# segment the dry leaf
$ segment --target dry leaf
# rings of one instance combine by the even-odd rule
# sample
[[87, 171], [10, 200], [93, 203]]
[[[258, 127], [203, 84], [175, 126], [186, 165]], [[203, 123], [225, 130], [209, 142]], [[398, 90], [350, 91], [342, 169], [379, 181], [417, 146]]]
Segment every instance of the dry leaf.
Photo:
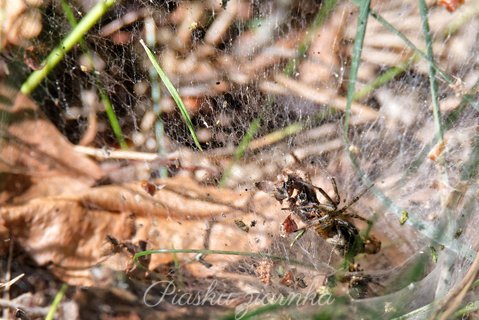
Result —
[[[27, 97], [2, 86], [0, 90], [0, 112], [2, 119], [0, 126], [0, 171], [6, 175], [15, 176], [15, 186], [5, 184], [0, 191], [0, 199], [5, 201], [19, 195], [33, 184], [41, 184], [36, 191], [30, 190], [30, 197], [24, 197], [22, 202], [34, 197], [60, 193], [70, 186], [77, 191], [83, 189], [91, 184], [102, 176], [102, 172], [96, 163], [75, 151], [70, 143], [42, 114], [34, 102]], [[45, 180], [48, 178], [62, 179], [61, 183]]]
[[[148, 249], [202, 249], [206, 247], [215, 250], [260, 251], [269, 245], [270, 239], [267, 232], [279, 228], [275, 215], [280, 211], [272, 201], [263, 196], [246, 193], [240, 194], [230, 191], [201, 186], [189, 178], [178, 177], [158, 182], [165, 186], [152, 196], [142, 188], [141, 182], [120, 186], [107, 186], [94, 188], [83, 193], [42, 198], [30, 201], [24, 205], [4, 207], [0, 209], [0, 226], [4, 225], [12, 236], [39, 265], [49, 265], [53, 273], [65, 282], [78, 285], [92, 285], [93, 281], [90, 272], [90, 267], [102, 261], [107, 266], [124, 271], [132, 267], [132, 254], [108, 252], [104, 250], [111, 246], [106, 237], [114, 238], [119, 242], [129, 242], [136, 244], [142, 241], [146, 241]], [[214, 266], [208, 269], [198, 262], [187, 265], [191, 272], [198, 276], [213, 274], [236, 259], [230, 256], [210, 255], [206, 260]], [[234, 220], [241, 218], [249, 221], [258, 218], [255, 211], [268, 212], [269, 217], [261, 216], [265, 223], [260, 223], [247, 234], [235, 225]], [[163, 264], [173, 261], [173, 254], [158, 254], [151, 257], [150, 269], [153, 269]], [[182, 261], [191, 258], [191, 254], [177, 254], [176, 258]], [[264, 210], [265, 206], [270, 206], [270, 210]]]

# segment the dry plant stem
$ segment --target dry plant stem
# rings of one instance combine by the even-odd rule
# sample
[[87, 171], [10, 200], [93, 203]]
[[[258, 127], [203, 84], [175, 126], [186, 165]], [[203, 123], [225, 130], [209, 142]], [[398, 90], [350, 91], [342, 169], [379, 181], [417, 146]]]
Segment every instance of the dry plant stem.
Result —
[[342, 143], [341, 139], [334, 139], [329, 141], [328, 141], [317, 144], [311, 144], [294, 150], [295, 154], [299, 160], [303, 160], [309, 156], [320, 154], [324, 154], [332, 151], [342, 149]]
[[145, 17], [151, 14], [148, 9], [144, 8], [145, 9], [136, 10], [129, 12], [125, 14], [120, 18], [113, 21], [109, 23], [100, 30], [100, 37], [108, 37], [125, 27], [132, 24]]
[[267, 94], [278, 95], [284, 95], [285, 93], [285, 88], [281, 85], [275, 82], [271, 81], [264, 80], [259, 83], [258, 88], [262, 91]]
[[[288, 89], [294, 94], [298, 95], [299, 97], [307, 99], [320, 104], [326, 104], [338, 110], [345, 111], [346, 99], [343, 97], [337, 96], [335, 93], [326, 91], [327, 90], [316, 89], [298, 81], [287, 77], [281, 74], [275, 75], [275, 81], [276, 81]], [[351, 108], [352, 112], [366, 120], [371, 121], [377, 119], [378, 115], [378, 112], [367, 106], [357, 103], [352, 103]]]
[[297, 123], [288, 126], [280, 130], [276, 131], [254, 140], [249, 144], [248, 150], [254, 150], [268, 146], [284, 139], [289, 136], [294, 135], [302, 131], [303, 127], [301, 124]]
[[473, 18], [479, 11], [479, 2], [475, 2], [471, 1], [472, 4], [473, 2], [473, 6], [468, 6], [465, 11], [464, 11], [458, 15], [456, 19], [455, 19], [445, 27], [441, 36], [441, 40], [446, 38], [452, 34], [456, 33], [462, 26]]
[[[263, 148], [278, 142], [290, 136], [292, 136], [300, 132], [304, 129], [301, 123], [294, 123], [284, 128], [271, 133], [259, 138], [252, 140], [245, 151], [252, 151]], [[208, 157], [213, 158], [220, 158], [232, 156], [235, 151], [235, 147], [225, 147], [223, 148], [219, 148], [209, 151]]]
[[[449, 304], [444, 314], [439, 319], [446, 319], [457, 309], [465, 295], [475, 279], [478, 273], [479, 269], [479, 255], [476, 251], [476, 256], [469, 270], [465, 276], [462, 280], [460, 284], [456, 285], [454, 289], [443, 298], [435, 309], [433, 318], [435, 319], [441, 310], [442, 310]], [[467, 190], [467, 184], [460, 184], [457, 189], [450, 194], [446, 208], [450, 210], [455, 208], [457, 212], [459, 202], [461, 202]]]
[[94, 111], [90, 111], [88, 117], [88, 125], [87, 129], [79, 142], [80, 147], [81, 146], [86, 146], [92, 143], [95, 138], [97, 133], [98, 123], [96, 114]]
[[452, 291], [440, 304], [431, 318], [435, 319], [440, 311], [441, 310], [448, 305], [449, 305], [443, 314], [439, 318], [439, 320], [445, 320], [450, 319], [450, 317], [454, 312], [460, 305], [465, 296], [472, 284], [476, 278], [479, 271], [479, 254], [476, 254], [476, 257], [468, 272], [460, 284], [457, 285], [455, 290]]
[[[250, 143], [247, 149], [248, 151], [252, 151], [270, 146], [271, 145], [277, 143], [286, 138], [302, 132], [301, 136], [297, 136], [298, 142], [302, 147], [296, 150], [299, 154], [299, 158], [305, 157], [308, 155], [317, 153], [328, 152], [339, 148], [337, 139], [330, 140], [318, 145], [314, 144], [317, 139], [325, 138], [338, 128], [332, 124], [325, 124], [319, 127], [304, 131], [304, 126], [300, 123], [294, 123], [289, 126], [256, 139]], [[235, 151], [234, 147], [227, 147], [223, 148], [218, 148], [208, 152], [208, 157], [216, 159], [217, 158], [230, 157]]]
[[0, 299], [0, 307], [3, 307], [8, 312], [7, 308], [15, 310], [16, 309], [20, 309], [24, 311], [30, 316], [44, 316], [48, 314], [49, 308], [47, 307], [31, 307], [20, 304], [13, 301], [2, 299]]
[[167, 164], [173, 161], [178, 159], [178, 153], [171, 153], [164, 156], [161, 156], [155, 153], [149, 153], [129, 151], [111, 150], [99, 149], [90, 147], [82, 146], [75, 146], [74, 148], [77, 152], [94, 157], [101, 160], [112, 159], [134, 160], [143, 161], [158, 161]]
[[366, 62], [370, 62], [371, 64], [392, 66], [400, 64], [403, 61], [407, 59], [407, 52], [401, 52], [385, 51], [385, 49], [381, 48], [365, 47], [363, 50], [363, 61], [362, 63]]
[[[10, 243], [9, 244], [9, 251], [6, 270], [5, 279], [5, 285], [3, 297], [4, 300], [8, 301], [10, 300], [10, 296], [11, 276], [11, 270], [13, 251], [13, 240], [11, 236], [9, 238]], [[7, 309], [3, 309], [3, 319], [8, 320], [9, 318], [9, 313]]]
[[211, 25], [206, 33], [205, 37], [205, 41], [210, 44], [215, 45], [220, 42], [222, 38], [231, 25], [235, 20], [237, 13], [238, 1], [232, 1], [227, 5], [226, 9], [219, 13], [219, 14]]
[[16, 282], [22, 278], [25, 274], [23, 273], [21, 274], [13, 279], [12, 279], [9, 281], [5, 283], [0, 284], [0, 288], [7, 287], [7, 286], [11, 286]]

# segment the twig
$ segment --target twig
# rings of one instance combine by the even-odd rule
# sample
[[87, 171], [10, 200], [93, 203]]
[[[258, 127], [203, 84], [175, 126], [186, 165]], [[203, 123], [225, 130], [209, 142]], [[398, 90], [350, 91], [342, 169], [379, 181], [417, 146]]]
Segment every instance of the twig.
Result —
[[177, 160], [179, 154], [175, 153], [171, 153], [164, 156], [161, 156], [155, 153], [150, 153], [130, 151], [118, 150], [99, 149], [90, 147], [82, 146], [74, 146], [75, 151], [87, 155], [92, 156], [100, 160], [113, 159], [135, 160], [142, 161], [157, 161], [162, 164], [167, 164]]
[[49, 307], [31, 307], [23, 305], [14, 301], [7, 300], [3, 299], [0, 299], [0, 307], [12, 309], [20, 309], [24, 311], [30, 316], [44, 316], [48, 314]]
[[[9, 239], [10, 243], [9, 244], [9, 251], [6, 269], [5, 280], [5, 285], [4, 283], [5, 291], [4, 289], [3, 299], [8, 301], [10, 300], [10, 296], [11, 276], [11, 269], [13, 253], [13, 239], [10, 235]], [[8, 310], [4, 309], [3, 312], [3, 318], [4, 320], [8, 320], [9, 319], [9, 315]]]
[[477, 254], [475, 259], [470, 268], [468, 272], [462, 280], [460, 284], [456, 285], [456, 289], [450, 292], [439, 305], [435, 312], [431, 318], [435, 319], [440, 311], [449, 304], [449, 305], [445, 311], [440, 317], [439, 320], [444, 320], [449, 319], [451, 314], [457, 309], [477, 276], [479, 269], [479, 254]]
[[90, 111], [88, 115], [88, 124], [87, 128], [79, 142], [79, 145], [84, 146], [86, 146], [93, 142], [96, 136], [97, 132], [98, 124], [97, 117], [95, 111], [91, 110]]
[[[276, 81], [288, 89], [293, 93], [301, 97], [320, 104], [326, 104], [333, 108], [343, 111], [346, 111], [345, 105], [347, 100], [343, 97], [337, 96], [334, 92], [330, 92], [324, 89], [316, 89], [296, 80], [287, 77], [281, 74], [275, 75], [275, 81]], [[370, 107], [357, 103], [351, 103], [351, 111], [361, 117], [368, 120], [375, 120], [378, 116], [378, 112]]]
[[16, 282], [22, 278], [25, 274], [23, 273], [13, 279], [9, 280], [8, 282], [2, 283], [0, 284], [0, 288], [6, 287], [4, 288], [6, 288], [13, 285]]

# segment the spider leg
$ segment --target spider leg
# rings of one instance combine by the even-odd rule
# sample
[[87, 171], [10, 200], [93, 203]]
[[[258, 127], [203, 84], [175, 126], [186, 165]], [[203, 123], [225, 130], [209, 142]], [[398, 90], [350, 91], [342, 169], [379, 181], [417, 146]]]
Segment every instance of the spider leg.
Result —
[[334, 208], [334, 210], [337, 210], [337, 203], [321, 188], [313, 185], [313, 187], [319, 191]]
[[324, 204], [316, 204], [315, 203], [314, 208], [319, 209], [328, 213], [333, 213], [333, 212], [337, 211], [337, 209], [334, 205]]
[[374, 222], [373, 221], [363, 217], [356, 212], [355, 210], [351, 209], [347, 210], [350, 212], [346, 213], [341, 213], [341, 217], [344, 219], [345, 218], [350, 218], [359, 220], [365, 222], [370, 226], [372, 226]]
[[358, 195], [349, 202], [346, 206], [339, 210], [338, 209], [338, 213], [342, 213], [346, 211], [349, 207], [355, 203], [368, 191], [375, 185], [373, 184], [364, 190]]
[[[320, 224], [325, 221], [328, 221], [331, 217], [330, 215], [326, 215], [321, 217], [312, 219], [307, 222], [307, 226], [303, 227], [306, 228], [313, 227], [319, 224]], [[328, 224], [327, 224], [328, 226], [330, 225]]]
[[[319, 209], [328, 213], [334, 213], [338, 210], [331, 205], [325, 204], [308, 204], [310, 205], [296, 206], [294, 207], [297, 209]], [[290, 210], [290, 208], [282, 208], [282, 210]]]
[[333, 186], [335, 196], [334, 200], [337, 206], [340, 202], [340, 197], [337, 186], [336, 182], [334, 177], [330, 177], [331, 182]]
[[354, 214], [348, 214], [347, 217], [348, 217], [359, 220], [366, 222], [368, 225], [372, 225], [373, 223], [374, 222], [361, 216], [357, 214], [353, 213]]

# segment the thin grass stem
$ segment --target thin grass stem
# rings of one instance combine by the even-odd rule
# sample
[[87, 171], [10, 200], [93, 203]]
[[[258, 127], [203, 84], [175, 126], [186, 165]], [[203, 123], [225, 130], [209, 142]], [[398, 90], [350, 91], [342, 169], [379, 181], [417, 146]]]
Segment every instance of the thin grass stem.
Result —
[[82, 38], [98, 21], [107, 11], [112, 6], [116, 3], [116, 0], [105, 0], [98, 2], [78, 24], [60, 44], [57, 48], [54, 49], [42, 63], [43, 67], [40, 69], [33, 72], [22, 85], [20, 90], [23, 94], [28, 95], [35, 90], [35, 89], [47, 76], [71, 49], [80, 42]]
[[333, 267], [327, 264], [319, 262], [315, 265], [302, 261], [295, 260], [288, 257], [274, 255], [263, 253], [252, 252], [238, 251], [216, 250], [204, 249], [157, 249], [155, 250], [147, 250], [136, 253], [133, 258], [134, 262], [138, 265], [141, 265], [139, 261], [141, 257], [153, 254], [169, 254], [188, 253], [192, 253], [206, 255], [216, 254], [223, 255], [228, 255], [248, 257], [264, 259], [270, 259], [276, 261], [284, 261], [296, 265], [309, 267], [316, 268], [319, 266], [323, 271], [327, 270], [333, 275], [335, 271]]
[[422, 25], [423, 32], [426, 44], [426, 49], [427, 59], [429, 63], [429, 77], [431, 96], [432, 103], [433, 109], [433, 115], [436, 128], [436, 135], [441, 143], [444, 139], [444, 132], [442, 122], [441, 114], [439, 106], [438, 91], [438, 87], [436, 79], [436, 70], [434, 67], [434, 58], [432, 46], [432, 41], [429, 24], [428, 17], [428, 11], [427, 6], [424, 0], [419, 0], [419, 6]]
[[[149, 73], [151, 93], [151, 97], [152, 101], [153, 111], [156, 117], [154, 128], [157, 145], [157, 151], [160, 156], [164, 156], [166, 151], [165, 149], [165, 145], [164, 124], [161, 118], [162, 109], [160, 103], [161, 93], [158, 75], [153, 65], [148, 69]], [[149, 18], [145, 19], [145, 32], [146, 42], [149, 47], [154, 48], [157, 44], [155, 20], [150, 16]], [[158, 169], [160, 178], [165, 178], [168, 176], [168, 172], [167, 167], [163, 166]]]
[[224, 187], [231, 174], [232, 168], [236, 162], [240, 160], [243, 156], [254, 136], [258, 130], [260, 126], [261, 121], [258, 117], [251, 122], [249, 127], [246, 133], [240, 142], [233, 154], [233, 158], [231, 162], [230, 162], [225, 170], [223, 175], [219, 182], [219, 187]]
[[56, 312], [63, 298], [68, 287], [68, 285], [63, 283], [60, 289], [55, 296], [55, 297], [51, 305], [47, 315], [45, 318], [45, 320], [53, 320]]
[[160, 78], [172, 97], [176, 104], [179, 110], [181, 115], [187, 126], [197, 148], [202, 151], [202, 149], [196, 134], [194, 130], [193, 124], [191, 120], [185, 105], [184, 104], [176, 89], [166, 74], [162, 69], [151, 51], [142, 39], [140, 39], [140, 43], [144, 48], [146, 52], [149, 59], [153, 65]]
[[369, 15], [370, 5], [370, 0], [361, 0], [359, 6], [360, 10], [359, 14], [358, 23], [353, 50], [347, 94], [347, 101], [345, 111], [344, 125], [343, 129], [344, 137], [346, 144], [346, 149], [349, 150], [349, 146], [350, 142], [348, 136], [350, 123], [351, 109], [352, 104], [354, 95], [358, 72], [366, 29]]
[[[94, 73], [97, 86], [100, 94], [101, 102], [102, 102], [114, 134], [120, 146], [123, 150], [127, 150], [128, 148], [123, 135], [121, 127], [117, 118], [110, 99], [96, 74]], [[71, 8], [65, 0], [61, 0], [61, 5], [67, 19], [71, 27], [74, 29], [77, 27], [78, 23]], [[87, 58], [89, 63], [94, 70], [94, 61], [93, 56], [87, 44], [81, 36], [80, 41], [80, 45]]]
[[416, 59], [413, 57], [404, 62], [403, 62], [396, 66], [392, 67], [380, 75], [360, 90], [356, 91], [353, 97], [354, 101], [363, 99], [375, 90], [393, 79], [400, 74], [406, 71], [408, 68]]

